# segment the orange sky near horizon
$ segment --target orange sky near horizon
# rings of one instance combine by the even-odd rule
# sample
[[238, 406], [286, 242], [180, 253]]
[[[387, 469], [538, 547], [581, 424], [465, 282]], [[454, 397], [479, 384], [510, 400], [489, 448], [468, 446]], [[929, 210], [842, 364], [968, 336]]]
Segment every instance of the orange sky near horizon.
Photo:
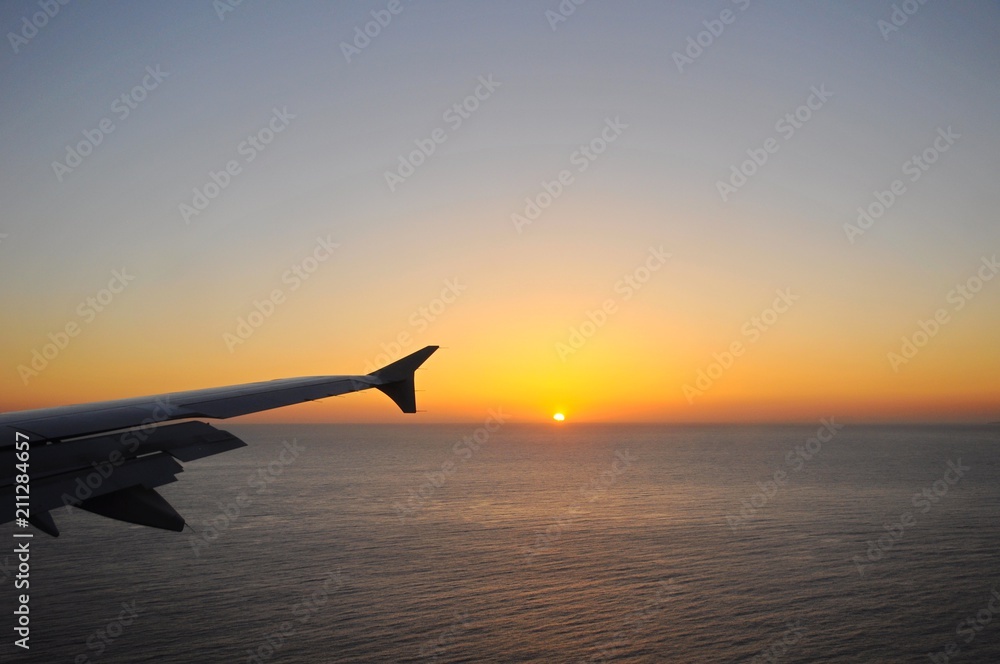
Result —
[[[470, 300], [445, 313], [434, 328], [416, 336], [393, 359], [432, 342], [443, 346], [417, 373], [418, 407], [422, 412], [414, 416], [402, 415], [386, 397], [373, 390], [240, 418], [247, 422], [477, 422], [498, 408], [517, 422], [549, 422], [554, 412], [565, 412], [568, 422], [746, 422], [814, 421], [832, 416], [851, 422], [910, 421], [984, 422], [1000, 419], [996, 350], [985, 356], [970, 349], [993, 349], [988, 339], [978, 339], [974, 329], [942, 329], [942, 343], [928, 345], [894, 373], [882, 346], [849, 338], [829, 338], [826, 346], [815, 338], [820, 315], [797, 302], [776, 325], [751, 343], [739, 323], [729, 325], [730, 339], [719, 333], [708, 339], [676, 327], [671, 319], [657, 321], [647, 305], [619, 309], [579, 348], [561, 360], [558, 349], [586, 317], [587, 309], [564, 328], [555, 314], [547, 327], [540, 312], [532, 313], [529, 332], [512, 323], [475, 331], [466, 329], [472, 320], [483, 320], [486, 311], [460, 313], [460, 307], [489, 309], [491, 305]], [[160, 340], [106, 330], [102, 335], [78, 336], [24, 387], [5, 375], [2, 410], [16, 410], [177, 391], [303, 375], [364, 373], [387, 356], [355, 330], [347, 348], [327, 348], [314, 329], [308, 342], [289, 344], [266, 340], [264, 326], [244, 347], [231, 355], [178, 331], [167, 349]], [[174, 356], [186, 341], [194, 346], [179, 363]], [[727, 355], [734, 342], [742, 345], [741, 355]], [[646, 297], [653, 299], [652, 283]]]

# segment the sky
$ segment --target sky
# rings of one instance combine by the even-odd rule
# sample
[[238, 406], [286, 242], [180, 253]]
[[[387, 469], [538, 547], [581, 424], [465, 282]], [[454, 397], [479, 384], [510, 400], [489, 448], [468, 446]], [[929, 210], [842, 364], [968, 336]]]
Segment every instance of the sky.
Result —
[[374, 390], [254, 416], [248, 421], [482, 421], [499, 409], [514, 421], [542, 421], [561, 411], [572, 422], [928, 421], [1000, 421], [1000, 279], [997, 175], [1000, 171], [1000, 7], [992, 2], [550, 1], [489, 3], [394, 0], [355, 2], [16, 2], [0, 5], [0, 154], [0, 308], [5, 315], [0, 372], [0, 410], [8, 411], [297, 376], [365, 373], [428, 344], [442, 347], [417, 374], [419, 415], [406, 417]]

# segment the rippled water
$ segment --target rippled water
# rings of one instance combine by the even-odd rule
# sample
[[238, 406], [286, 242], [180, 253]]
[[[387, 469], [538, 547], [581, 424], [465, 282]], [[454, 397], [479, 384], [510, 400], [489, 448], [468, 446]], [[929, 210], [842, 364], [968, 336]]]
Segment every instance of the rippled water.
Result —
[[[1000, 589], [1000, 429], [993, 427], [844, 427], [809, 443], [819, 424], [810, 427], [506, 426], [488, 435], [472, 426], [227, 426], [250, 443], [250, 447], [188, 464], [179, 481], [161, 490], [195, 529], [179, 534], [135, 527], [80, 512], [55, 512], [63, 537], [34, 539], [31, 576], [32, 648], [29, 654], [14, 651], [11, 635], [0, 646], [3, 661], [72, 662], [621, 662], [924, 662], [955, 642], [950, 662], [1000, 662], [1000, 598], [990, 606], [991, 590]], [[11, 617], [14, 591], [7, 575], [0, 606]], [[295, 439], [297, 452], [281, 444]]]

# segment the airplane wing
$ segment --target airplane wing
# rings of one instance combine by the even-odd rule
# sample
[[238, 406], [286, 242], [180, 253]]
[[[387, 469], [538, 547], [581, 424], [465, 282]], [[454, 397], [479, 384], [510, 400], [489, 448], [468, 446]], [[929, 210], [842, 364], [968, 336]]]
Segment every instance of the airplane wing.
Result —
[[[174, 481], [183, 468], [178, 461], [186, 462], [245, 446], [243, 440], [197, 419], [222, 419], [372, 388], [384, 392], [406, 413], [415, 413], [414, 372], [439, 347], [431, 345], [369, 374], [294, 378], [120, 400], [0, 414], [0, 524], [22, 518], [54, 537], [59, 532], [49, 511], [68, 504], [107, 517], [146, 526], [182, 531], [186, 522], [154, 488]], [[17, 479], [26, 469], [30, 479], [27, 509], [16, 509], [24, 496]], [[25, 440], [28, 444], [27, 463], [22, 453]]]

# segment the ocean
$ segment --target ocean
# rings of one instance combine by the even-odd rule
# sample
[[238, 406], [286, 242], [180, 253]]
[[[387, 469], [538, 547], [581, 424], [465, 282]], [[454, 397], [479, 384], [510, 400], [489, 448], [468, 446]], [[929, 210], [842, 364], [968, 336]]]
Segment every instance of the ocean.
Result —
[[192, 526], [184, 534], [153, 530], [64, 509], [54, 512], [62, 537], [34, 536], [31, 561], [31, 650], [13, 647], [13, 545], [0, 554], [1, 604], [8, 626], [0, 657], [5, 662], [141, 663], [486, 662], [1000, 662], [1000, 426], [863, 426], [835, 420], [788, 426], [503, 425], [485, 416], [482, 425], [219, 425], [246, 439], [249, 447], [186, 464], [178, 482], [159, 489]]

